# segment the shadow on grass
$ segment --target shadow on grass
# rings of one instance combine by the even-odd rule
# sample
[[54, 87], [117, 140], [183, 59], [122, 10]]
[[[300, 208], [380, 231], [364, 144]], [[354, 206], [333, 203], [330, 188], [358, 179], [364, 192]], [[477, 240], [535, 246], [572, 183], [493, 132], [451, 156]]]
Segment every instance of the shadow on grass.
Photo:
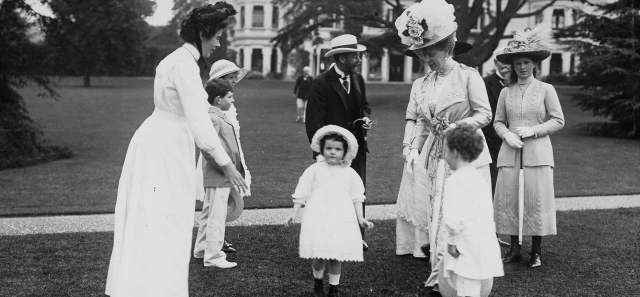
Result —
[[[638, 270], [640, 266], [640, 208], [609, 210], [558, 212], [559, 235], [543, 239], [543, 267], [533, 270], [520, 263], [505, 265], [505, 277], [496, 279], [492, 296], [636, 296], [640, 281]], [[78, 233], [73, 234], [13, 236], [2, 237], [0, 252], [0, 296], [103, 296], [105, 282], [112, 245], [112, 233]], [[190, 267], [190, 296], [311, 296], [312, 280], [310, 262], [297, 257], [299, 225], [292, 228], [276, 226], [229, 227], [227, 239], [240, 249], [238, 254], [229, 255], [229, 260], [239, 262], [238, 268], [223, 270], [202, 267], [194, 258]], [[365, 236], [372, 249], [365, 256], [365, 263], [348, 263], [344, 265], [341, 282], [345, 296], [423, 296], [425, 292], [421, 285], [427, 275], [427, 262], [407, 257], [395, 256], [394, 221], [376, 221], [376, 227]], [[526, 238], [523, 251], [530, 250], [530, 239]]]

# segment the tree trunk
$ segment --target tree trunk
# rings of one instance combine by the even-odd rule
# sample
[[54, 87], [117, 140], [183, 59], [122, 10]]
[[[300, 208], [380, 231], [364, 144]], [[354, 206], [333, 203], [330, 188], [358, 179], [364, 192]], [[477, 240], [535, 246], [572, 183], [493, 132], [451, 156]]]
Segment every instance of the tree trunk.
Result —
[[84, 87], [88, 88], [91, 87], [90, 79], [91, 75], [91, 71], [86, 71], [84, 76], [83, 79], [83, 87]]

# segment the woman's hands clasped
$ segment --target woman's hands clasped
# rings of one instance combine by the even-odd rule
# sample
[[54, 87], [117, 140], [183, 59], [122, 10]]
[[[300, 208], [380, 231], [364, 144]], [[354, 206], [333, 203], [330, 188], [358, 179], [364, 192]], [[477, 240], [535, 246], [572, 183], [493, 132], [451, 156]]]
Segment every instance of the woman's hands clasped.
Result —
[[511, 132], [506, 132], [503, 137], [504, 141], [507, 142], [508, 145], [514, 148], [522, 148], [524, 143], [520, 138], [519, 136]]
[[521, 127], [517, 127], [516, 130], [517, 135], [524, 139], [525, 138], [534, 136], [535, 133], [534, 132], [533, 128], [525, 126], [519, 126]]

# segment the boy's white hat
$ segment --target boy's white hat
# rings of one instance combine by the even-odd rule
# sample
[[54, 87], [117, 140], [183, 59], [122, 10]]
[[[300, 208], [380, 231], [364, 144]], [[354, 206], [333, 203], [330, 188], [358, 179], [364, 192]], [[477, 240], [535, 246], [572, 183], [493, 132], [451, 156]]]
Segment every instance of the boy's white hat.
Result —
[[[354, 158], [356, 157], [358, 150], [358, 143], [355, 137], [352, 133], [345, 129], [341, 127], [334, 125], [326, 125], [318, 130], [314, 135], [311, 142], [310, 146], [312, 150], [321, 154], [321, 144], [320, 142], [323, 137], [329, 134], [338, 134], [342, 136], [347, 142], [348, 148], [343, 159], [344, 161], [344, 165], [349, 166]], [[321, 160], [321, 156], [317, 156], [318, 160]]]
[[232, 187], [230, 193], [227, 206], [227, 213], [226, 222], [230, 222], [235, 220], [239, 218], [243, 211], [244, 207], [244, 201], [242, 196], [237, 190]]
[[336, 37], [331, 40], [331, 45], [332, 49], [325, 54], [325, 57], [329, 57], [335, 54], [344, 53], [357, 52], [361, 52], [367, 49], [364, 45], [357, 44], [357, 38], [353, 35], [349, 34], [345, 34]]
[[234, 72], [238, 72], [237, 83], [244, 78], [248, 71], [247, 69], [240, 68], [234, 63], [228, 60], [223, 59], [215, 62], [211, 67], [209, 80], [223, 77], [223, 76]]

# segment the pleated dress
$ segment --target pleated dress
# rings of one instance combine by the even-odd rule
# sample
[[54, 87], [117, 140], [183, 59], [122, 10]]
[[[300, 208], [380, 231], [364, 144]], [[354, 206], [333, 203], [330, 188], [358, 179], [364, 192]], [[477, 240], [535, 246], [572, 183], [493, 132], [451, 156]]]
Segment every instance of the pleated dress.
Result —
[[197, 178], [195, 156], [196, 144], [210, 158], [222, 165], [230, 161], [208, 117], [207, 94], [202, 86], [197, 63], [200, 54], [192, 45], [186, 44], [162, 60], [156, 70], [154, 85], [154, 97], [155, 109], [150, 117], [146, 119], [135, 133], [128, 148], [119, 182], [115, 212], [114, 243], [110, 261], [105, 293], [111, 296], [188, 296], [188, 274], [193, 228]]

